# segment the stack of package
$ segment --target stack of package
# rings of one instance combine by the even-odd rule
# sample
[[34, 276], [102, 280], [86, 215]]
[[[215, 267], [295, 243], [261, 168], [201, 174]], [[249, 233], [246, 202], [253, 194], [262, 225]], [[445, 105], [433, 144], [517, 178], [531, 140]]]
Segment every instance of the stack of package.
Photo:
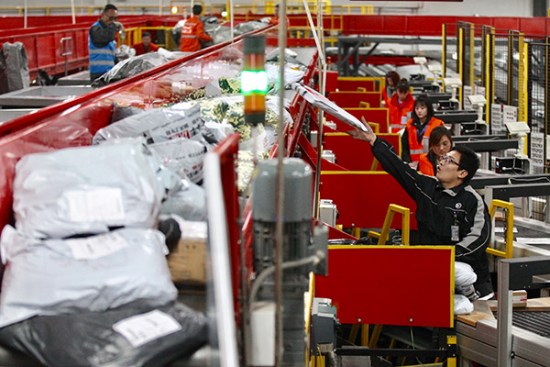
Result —
[[98, 146], [65, 149], [49, 153], [31, 154], [21, 159], [16, 168], [13, 203], [16, 227], [6, 226], [2, 233], [0, 248], [5, 269], [0, 296], [0, 342], [31, 355], [47, 366], [161, 366], [184, 354], [190, 354], [207, 342], [207, 317], [177, 302], [177, 290], [172, 283], [166, 259], [167, 251], [164, 234], [156, 229], [161, 203], [168, 191], [179, 185], [140, 140], [123, 140]]

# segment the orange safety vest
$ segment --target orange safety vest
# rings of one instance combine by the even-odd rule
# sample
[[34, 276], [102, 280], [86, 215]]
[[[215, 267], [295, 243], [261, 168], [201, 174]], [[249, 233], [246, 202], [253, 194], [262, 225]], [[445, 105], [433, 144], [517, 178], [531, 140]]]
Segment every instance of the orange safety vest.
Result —
[[414, 106], [415, 100], [413, 96], [409, 93], [403, 102], [399, 102], [397, 93], [392, 96], [389, 102], [388, 106], [390, 115], [390, 128], [392, 133], [397, 132], [406, 126], [407, 121], [409, 117], [408, 114], [414, 110]]
[[200, 20], [198, 16], [195, 15], [185, 21], [181, 30], [180, 47], [180, 51], [187, 52], [191, 52], [199, 50], [201, 48], [200, 41], [207, 42], [212, 41], [212, 37], [204, 32], [204, 25]]
[[424, 127], [422, 135], [422, 139], [418, 143], [417, 130], [413, 123], [413, 119], [409, 119], [406, 126], [408, 137], [409, 149], [411, 162], [419, 162], [421, 155], [428, 152], [428, 142], [431, 132], [435, 127], [440, 126], [444, 126], [444, 122], [442, 120], [432, 117], [428, 123]]
[[418, 167], [418, 171], [426, 175], [433, 176], [435, 176], [435, 171], [433, 163], [431, 162], [429, 158], [428, 153], [425, 153], [420, 156]]

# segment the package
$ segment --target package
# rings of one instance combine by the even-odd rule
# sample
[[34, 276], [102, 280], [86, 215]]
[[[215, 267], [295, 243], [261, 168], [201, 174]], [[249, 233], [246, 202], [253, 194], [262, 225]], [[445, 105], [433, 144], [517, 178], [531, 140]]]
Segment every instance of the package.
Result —
[[170, 303], [157, 308], [152, 308], [145, 303], [137, 301], [129, 305], [104, 312], [84, 312], [70, 315], [40, 316], [0, 329], [0, 343], [33, 356], [46, 366], [65, 367], [119, 367], [123, 366], [142, 367], [163, 367], [176, 359], [190, 356], [208, 342], [208, 321], [206, 316], [180, 303]]
[[469, 314], [470, 313], [474, 310], [474, 307], [472, 303], [468, 298], [463, 295], [459, 294], [455, 294], [454, 297], [454, 311], [455, 315]]
[[198, 140], [202, 140], [201, 131], [203, 124], [200, 113], [200, 109], [199, 105], [193, 105], [186, 103], [183, 105], [175, 105], [168, 108], [159, 108], [148, 110], [138, 114], [127, 117], [97, 131], [93, 139], [93, 144], [98, 144], [104, 141], [116, 138], [133, 137], [145, 137], [148, 143], [157, 143], [181, 137]]
[[136, 140], [101, 146], [92, 146], [62, 149], [53, 152], [30, 154], [22, 158], [17, 164], [14, 185], [14, 201], [13, 206], [17, 229], [30, 236], [42, 238], [62, 238], [79, 234], [93, 234], [107, 232], [109, 228], [124, 226], [150, 228], [154, 226], [165, 189], [152, 167], [151, 157], [146, 154], [141, 143]]
[[160, 158], [164, 166], [183, 177], [189, 178], [192, 182], [197, 183], [201, 182], [203, 178], [203, 167], [204, 159], [207, 149], [201, 142], [184, 138], [179, 138], [149, 145], [149, 149], [155, 152]]
[[0, 327], [8, 325], [38, 315], [51, 315], [92, 311], [102, 311], [124, 305], [140, 299], [152, 307], [163, 305], [176, 299], [177, 291], [171, 281], [165, 257], [168, 253], [164, 235], [157, 230], [143, 229], [122, 229], [105, 234], [83, 238], [64, 240], [40, 240], [23, 236], [10, 226], [5, 226], [0, 241], [0, 249], [3, 261], [6, 266], [2, 282], [2, 291], [0, 295]]
[[30, 84], [30, 79], [29, 75], [28, 62], [24, 45], [20, 42], [11, 43], [9, 42], [4, 42], [0, 54], [0, 94], [6, 93], [26, 88], [28, 88]]
[[104, 74], [94, 83], [100, 86], [118, 81], [123, 79], [134, 76], [142, 72], [164, 64], [168, 62], [166, 57], [156, 52], [130, 57], [122, 61], [117, 63], [111, 70]]
[[160, 213], [166, 215], [177, 215], [186, 220], [193, 221], [203, 221], [207, 219], [206, 196], [205, 188], [186, 180], [182, 180], [183, 184], [181, 189], [177, 192], [171, 193], [161, 205]]
[[168, 256], [168, 266], [174, 283], [178, 283], [197, 284], [204, 285], [206, 281], [207, 247], [207, 229], [206, 222], [190, 221], [184, 221], [178, 218], [182, 237], [177, 246]]

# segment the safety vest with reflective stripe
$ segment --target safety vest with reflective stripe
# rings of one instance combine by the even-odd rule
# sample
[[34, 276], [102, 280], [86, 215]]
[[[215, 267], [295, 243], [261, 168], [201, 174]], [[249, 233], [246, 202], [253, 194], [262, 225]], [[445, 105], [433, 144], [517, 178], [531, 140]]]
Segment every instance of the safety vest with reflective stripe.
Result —
[[408, 119], [408, 114], [413, 111], [415, 101], [413, 96], [409, 93], [403, 102], [399, 102], [397, 93], [392, 96], [392, 97], [386, 107], [389, 108], [390, 118], [390, 124], [391, 132], [393, 133], [397, 132], [405, 127]]
[[[102, 74], [112, 69], [115, 64], [115, 57], [116, 41], [113, 40], [103, 47], [97, 47], [93, 44], [92, 39], [90, 33], [88, 34], [89, 62], [90, 74]], [[102, 26], [100, 22], [96, 21], [92, 26]]]
[[442, 120], [432, 117], [428, 123], [421, 129], [422, 137], [419, 142], [417, 133], [417, 129], [413, 123], [413, 119], [409, 119], [407, 123], [406, 128], [408, 136], [408, 141], [409, 145], [410, 157], [411, 162], [419, 162], [421, 154], [427, 153], [429, 149], [428, 144], [429, 137], [434, 127], [440, 126], [444, 126], [444, 122]]
[[433, 162], [429, 160], [429, 153], [427, 153], [421, 155], [419, 161], [418, 168], [417, 166], [418, 171], [426, 175], [433, 176], [435, 176], [435, 171]]
[[186, 20], [183, 24], [181, 31], [180, 46], [180, 51], [189, 52], [197, 51], [201, 48], [200, 41], [207, 42], [212, 40], [212, 37], [204, 32], [204, 26], [198, 16], [194, 15]]

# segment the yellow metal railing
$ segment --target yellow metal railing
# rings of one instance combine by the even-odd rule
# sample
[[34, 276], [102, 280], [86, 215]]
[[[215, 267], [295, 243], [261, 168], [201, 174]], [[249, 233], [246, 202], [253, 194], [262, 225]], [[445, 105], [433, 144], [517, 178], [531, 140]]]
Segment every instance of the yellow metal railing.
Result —
[[368, 236], [373, 237], [378, 239], [377, 245], [385, 245], [389, 237], [389, 233], [393, 219], [395, 214], [398, 213], [402, 215], [402, 244], [408, 246], [410, 243], [410, 209], [396, 204], [390, 204], [386, 215], [382, 229], [380, 233], [373, 231], [368, 231]]
[[487, 247], [487, 253], [495, 256], [502, 257], [508, 259], [513, 257], [513, 243], [514, 213], [514, 206], [512, 203], [496, 199], [492, 201], [489, 210], [490, 215], [493, 222], [498, 209], [503, 209], [505, 213], [506, 224], [505, 239], [505, 251], [502, 251], [495, 248]]

